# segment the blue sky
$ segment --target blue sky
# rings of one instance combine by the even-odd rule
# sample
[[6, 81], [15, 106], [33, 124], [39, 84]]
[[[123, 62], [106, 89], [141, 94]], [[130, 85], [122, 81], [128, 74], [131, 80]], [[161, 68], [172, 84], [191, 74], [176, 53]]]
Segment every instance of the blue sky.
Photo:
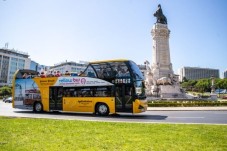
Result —
[[151, 62], [152, 56], [152, 44], [151, 29], [156, 20], [153, 14], [157, 9], [158, 4], [162, 5], [163, 12], [168, 20], [168, 27], [171, 31], [170, 36], [170, 45], [171, 61], [173, 65], [174, 72], [177, 73], [177, 69], [184, 66], [212, 68], [219, 69], [222, 76], [224, 70], [227, 69], [227, 1], [225, 0], [127, 0], [0, 0], [0, 17], [1, 21], [0, 28], [0, 48], [4, 47], [7, 41], [11, 50], [13, 48], [19, 51], [27, 52], [32, 60], [45, 65], [53, 65], [66, 60], [71, 61], [78, 61], [80, 60], [89, 61], [123, 58], [132, 60], [141, 65], [146, 60]]

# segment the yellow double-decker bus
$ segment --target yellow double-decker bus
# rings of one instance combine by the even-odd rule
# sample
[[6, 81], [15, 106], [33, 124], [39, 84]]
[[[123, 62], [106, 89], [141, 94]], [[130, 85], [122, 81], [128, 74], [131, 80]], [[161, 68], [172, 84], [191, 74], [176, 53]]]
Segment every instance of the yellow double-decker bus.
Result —
[[[35, 112], [50, 111], [85, 112], [89, 112], [101, 115], [113, 114], [122, 112], [133, 113], [139, 113], [147, 111], [147, 102], [145, 92], [144, 77], [136, 64], [130, 60], [108, 60], [106, 61], [100, 61], [90, 62], [84, 72], [77, 76], [63, 76], [58, 77], [50, 76], [44, 77], [39, 77], [37, 71], [27, 70], [19, 70], [15, 73], [13, 83], [13, 108], [30, 109]], [[23, 76], [25, 75], [29, 75], [29, 77]]]

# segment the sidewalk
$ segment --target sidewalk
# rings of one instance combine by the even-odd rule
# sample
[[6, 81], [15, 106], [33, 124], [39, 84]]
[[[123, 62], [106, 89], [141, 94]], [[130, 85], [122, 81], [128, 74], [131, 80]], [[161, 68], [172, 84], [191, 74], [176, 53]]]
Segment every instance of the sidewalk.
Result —
[[151, 111], [227, 111], [227, 106], [222, 106], [220, 107], [148, 107], [148, 109], [146, 110]]

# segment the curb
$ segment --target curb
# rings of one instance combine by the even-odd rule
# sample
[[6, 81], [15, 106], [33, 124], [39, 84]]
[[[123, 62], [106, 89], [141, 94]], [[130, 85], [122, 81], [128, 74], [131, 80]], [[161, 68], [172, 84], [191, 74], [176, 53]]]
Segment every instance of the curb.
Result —
[[227, 107], [148, 107], [147, 111], [227, 111]]

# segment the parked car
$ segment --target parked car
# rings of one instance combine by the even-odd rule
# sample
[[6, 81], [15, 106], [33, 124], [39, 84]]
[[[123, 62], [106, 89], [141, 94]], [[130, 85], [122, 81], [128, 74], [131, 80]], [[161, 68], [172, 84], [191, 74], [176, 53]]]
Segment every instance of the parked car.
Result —
[[9, 102], [7, 103], [12, 103], [12, 97], [10, 97], [6, 98], [5, 100], [2, 100], [6, 103]]

